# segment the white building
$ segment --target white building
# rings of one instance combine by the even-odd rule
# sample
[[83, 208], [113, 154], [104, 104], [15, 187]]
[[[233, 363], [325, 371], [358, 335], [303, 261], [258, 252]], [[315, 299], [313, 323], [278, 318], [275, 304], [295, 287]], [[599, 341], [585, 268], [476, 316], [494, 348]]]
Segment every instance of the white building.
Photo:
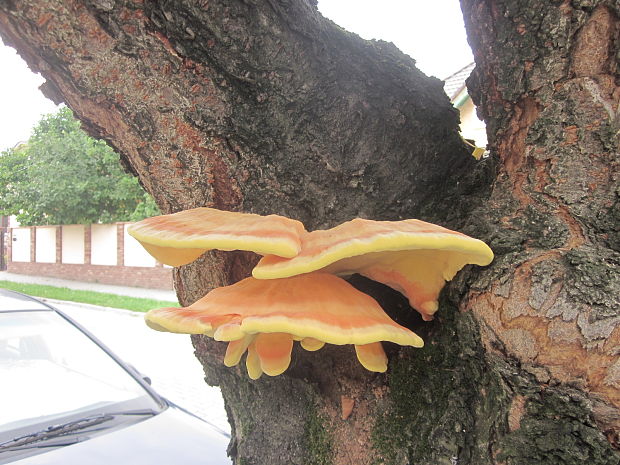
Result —
[[478, 118], [475, 106], [471, 98], [468, 93], [465, 81], [469, 76], [476, 65], [471, 63], [444, 79], [444, 90], [449, 97], [453, 105], [459, 110], [461, 123], [460, 126], [462, 136], [466, 139], [473, 140], [478, 147], [486, 147], [487, 141], [486, 128], [485, 123]]

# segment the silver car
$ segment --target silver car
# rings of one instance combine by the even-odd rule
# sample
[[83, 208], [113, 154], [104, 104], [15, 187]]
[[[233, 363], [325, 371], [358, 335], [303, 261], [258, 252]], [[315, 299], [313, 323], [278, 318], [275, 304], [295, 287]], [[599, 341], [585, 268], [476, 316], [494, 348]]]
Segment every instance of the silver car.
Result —
[[62, 312], [34, 298], [0, 288], [0, 463], [33, 464], [146, 465], [179, 463], [184, 464], [231, 464], [226, 452], [229, 437], [226, 433], [162, 398], [150, 386], [147, 379], [112, 353], [90, 333]]

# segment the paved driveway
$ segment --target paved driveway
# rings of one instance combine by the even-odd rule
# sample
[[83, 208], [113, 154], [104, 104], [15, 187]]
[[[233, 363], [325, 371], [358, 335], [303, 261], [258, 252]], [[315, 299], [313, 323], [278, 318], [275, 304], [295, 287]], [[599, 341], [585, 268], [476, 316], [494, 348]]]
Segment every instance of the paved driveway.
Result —
[[193, 348], [189, 336], [154, 331], [146, 326], [141, 313], [60, 301], [49, 301], [53, 305], [62, 310], [90, 331], [119, 356], [138, 370], [151, 378], [153, 387], [161, 394], [177, 404], [226, 431], [230, 431], [222, 397], [219, 388], [209, 386], [204, 382], [202, 367], [193, 354]]

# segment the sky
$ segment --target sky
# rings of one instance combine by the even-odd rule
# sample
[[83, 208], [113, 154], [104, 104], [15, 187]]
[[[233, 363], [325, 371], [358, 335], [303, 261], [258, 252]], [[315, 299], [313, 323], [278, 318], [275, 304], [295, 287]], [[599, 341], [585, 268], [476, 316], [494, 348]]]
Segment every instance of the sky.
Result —
[[17, 54], [13, 48], [6, 46], [0, 41], [0, 150], [4, 150], [28, 139], [32, 128], [44, 115], [56, 111], [57, 107], [40, 92], [37, 88], [45, 81], [40, 75], [34, 74]]
[[[394, 43], [399, 48], [416, 60], [418, 68], [426, 74], [442, 79], [457, 71], [473, 61], [472, 55], [467, 42], [458, 0], [319, 0], [319, 11], [342, 27], [357, 34], [366, 39], [379, 39]], [[5, 45], [0, 41], [0, 152], [27, 140], [34, 125], [46, 114], [56, 111], [57, 107], [37, 89], [45, 80], [32, 72], [12, 48]]]

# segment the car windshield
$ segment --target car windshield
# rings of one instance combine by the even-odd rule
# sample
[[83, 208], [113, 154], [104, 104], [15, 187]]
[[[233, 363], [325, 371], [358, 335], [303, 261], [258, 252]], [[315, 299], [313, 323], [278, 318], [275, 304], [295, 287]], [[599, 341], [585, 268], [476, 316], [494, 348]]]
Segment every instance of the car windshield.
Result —
[[124, 409], [143, 409], [160, 410], [160, 407], [144, 388], [118, 363], [81, 331], [55, 311], [17, 311], [13, 312], [0, 312], [0, 434], [27, 428], [32, 425], [51, 424], [73, 415], [87, 414], [96, 411], [116, 411]]

